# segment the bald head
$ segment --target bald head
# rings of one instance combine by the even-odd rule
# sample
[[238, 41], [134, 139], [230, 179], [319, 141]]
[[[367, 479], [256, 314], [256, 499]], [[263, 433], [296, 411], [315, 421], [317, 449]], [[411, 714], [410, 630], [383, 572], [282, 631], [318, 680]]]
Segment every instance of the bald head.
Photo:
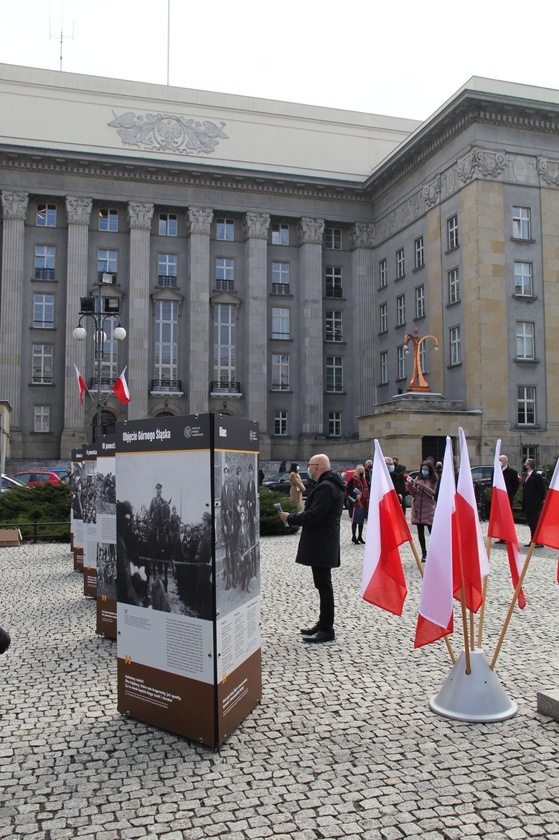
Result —
[[505, 455], [500, 455], [499, 457], [499, 461], [503, 469], [507, 467], [508, 465], [508, 457]]
[[316, 482], [323, 473], [331, 469], [329, 457], [324, 454], [317, 454], [319, 455], [314, 455], [309, 458], [308, 467], [309, 477]]

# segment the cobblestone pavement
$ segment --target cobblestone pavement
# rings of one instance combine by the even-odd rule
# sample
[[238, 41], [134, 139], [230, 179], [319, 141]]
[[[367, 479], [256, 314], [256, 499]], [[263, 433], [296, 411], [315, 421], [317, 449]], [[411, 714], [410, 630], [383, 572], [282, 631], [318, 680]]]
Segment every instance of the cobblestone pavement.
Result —
[[[82, 575], [73, 571], [68, 546], [39, 545], [0, 549], [0, 622], [12, 633], [12, 647], [0, 660], [0, 838], [12, 838], [162, 838], [174, 840], [220, 837], [232, 840], [274, 837], [294, 840], [400, 838], [559, 838], [559, 724], [536, 712], [536, 692], [556, 689], [559, 682], [556, 551], [537, 550], [526, 579], [527, 609], [516, 611], [495, 669], [506, 694], [519, 704], [518, 715], [504, 722], [477, 725], [449, 720], [432, 713], [427, 701], [444, 685], [452, 666], [444, 642], [412, 650], [421, 580], [408, 545], [402, 550], [409, 592], [402, 618], [394, 617], [359, 600], [363, 547], [351, 544], [348, 518], [343, 519], [342, 568], [334, 572], [337, 607], [337, 639], [320, 647], [303, 644], [298, 629], [316, 618], [317, 601], [309, 570], [294, 564], [298, 535], [262, 540], [262, 612], [263, 700], [217, 753], [116, 713], [116, 643], [95, 636], [95, 603], [83, 597]], [[504, 547], [493, 546], [484, 649], [490, 659], [512, 594]], [[527, 542], [527, 528], [519, 526], [520, 543]], [[460, 651], [460, 632], [454, 634], [453, 647]]]

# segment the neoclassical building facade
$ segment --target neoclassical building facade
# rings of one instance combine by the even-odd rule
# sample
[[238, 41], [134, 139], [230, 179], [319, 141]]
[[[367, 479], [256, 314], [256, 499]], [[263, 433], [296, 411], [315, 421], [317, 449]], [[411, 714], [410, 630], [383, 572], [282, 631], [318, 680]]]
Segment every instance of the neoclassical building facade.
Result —
[[[117, 420], [216, 411], [258, 420], [264, 460], [302, 460], [313, 448], [328, 448], [338, 460], [360, 458], [370, 452], [372, 437], [394, 438], [408, 464], [423, 457], [422, 439], [456, 435], [455, 417], [462, 412], [474, 463], [491, 460], [496, 438], [502, 438], [514, 462], [531, 453], [543, 464], [557, 454], [559, 436], [556, 375], [559, 351], [555, 322], [559, 301], [559, 92], [473, 78], [425, 122], [0, 65], [0, 94], [4, 131], [0, 138], [1, 252], [0, 323], [0, 396], [11, 408], [11, 458], [57, 460], [94, 435], [100, 393], [102, 430], [110, 431]], [[437, 339], [422, 343], [421, 364], [441, 406], [433, 430], [417, 422], [423, 402], [396, 435], [399, 407], [411, 375], [407, 338], [416, 331]], [[74, 339], [84, 297], [92, 297], [101, 313], [117, 313], [128, 334], [124, 341], [114, 340], [115, 317], [104, 318], [102, 353], [85, 318], [86, 341]], [[112, 385], [124, 367], [132, 399], [125, 408], [111, 392]], [[81, 406], [75, 366], [85, 378], [90, 392]]]

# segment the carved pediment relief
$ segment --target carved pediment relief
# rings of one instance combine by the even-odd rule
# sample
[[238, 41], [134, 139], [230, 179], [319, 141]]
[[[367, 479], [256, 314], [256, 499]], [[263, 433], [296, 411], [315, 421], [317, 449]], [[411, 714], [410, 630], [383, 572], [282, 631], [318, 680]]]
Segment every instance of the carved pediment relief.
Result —
[[226, 124], [221, 121], [219, 125], [209, 120], [198, 120], [170, 114], [137, 114], [133, 111], [119, 115], [115, 115], [115, 119], [108, 123], [108, 126], [115, 128], [124, 145], [150, 151], [188, 155], [213, 154], [221, 139], [230, 139], [223, 130]]
[[478, 148], [474, 148], [468, 154], [458, 161], [457, 166], [458, 175], [463, 183], [467, 183], [479, 176], [484, 177], [496, 178], [502, 173], [506, 165], [506, 154], [502, 151], [494, 151]]
[[559, 160], [540, 157], [537, 160], [537, 170], [543, 185], [548, 186], [559, 187]]

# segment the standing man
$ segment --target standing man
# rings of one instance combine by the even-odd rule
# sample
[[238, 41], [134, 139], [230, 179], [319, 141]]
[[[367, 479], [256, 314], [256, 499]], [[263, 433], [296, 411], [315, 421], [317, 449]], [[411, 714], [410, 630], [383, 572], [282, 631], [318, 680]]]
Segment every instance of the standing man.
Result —
[[371, 459], [367, 459], [364, 466], [365, 468], [365, 479], [370, 492], [371, 487], [372, 471], [373, 463]]
[[331, 470], [329, 458], [325, 454], [313, 455], [308, 464], [309, 477], [315, 483], [308, 494], [304, 510], [297, 513], [281, 513], [282, 520], [290, 525], [302, 526], [296, 562], [312, 568], [314, 586], [318, 590], [320, 601], [320, 616], [314, 627], [300, 630], [306, 643], [321, 643], [334, 640], [334, 598], [331, 574], [332, 568], [340, 567], [340, 521], [343, 509], [344, 483], [340, 476]]
[[[535, 463], [534, 459], [527, 458], [525, 462], [522, 482], [523, 492], [523, 509], [531, 534], [531, 542], [533, 542], [534, 535], [542, 509], [546, 493], [546, 486], [543, 477], [535, 471]], [[525, 547], [529, 547], [531, 543], [526, 543]], [[542, 547], [539, 543], [535, 547]]]
[[399, 459], [386, 456], [385, 461], [404, 514], [406, 514], [406, 496], [407, 490], [406, 485], [406, 481], [404, 477], [405, 473], [405, 468], [400, 468], [398, 462], [398, 469], [396, 463]]
[[519, 477], [517, 471], [508, 465], [508, 457], [505, 455], [500, 455], [499, 459], [507, 492], [511, 509], [513, 508], [513, 502], [519, 487]]

